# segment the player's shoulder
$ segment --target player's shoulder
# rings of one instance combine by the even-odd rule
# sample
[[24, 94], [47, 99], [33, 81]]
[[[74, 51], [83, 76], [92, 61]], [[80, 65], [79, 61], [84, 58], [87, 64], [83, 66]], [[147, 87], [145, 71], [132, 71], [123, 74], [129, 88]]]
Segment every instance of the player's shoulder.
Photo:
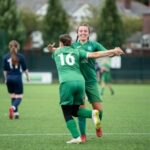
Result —
[[17, 53], [17, 56], [22, 57], [24, 58], [24, 54], [21, 53]]
[[73, 48], [78, 48], [76, 47], [80, 46], [80, 42], [78, 41], [74, 42], [73, 42], [71, 46]]
[[17, 53], [17, 57], [21, 60], [24, 60], [25, 58], [25, 56], [21, 53]]

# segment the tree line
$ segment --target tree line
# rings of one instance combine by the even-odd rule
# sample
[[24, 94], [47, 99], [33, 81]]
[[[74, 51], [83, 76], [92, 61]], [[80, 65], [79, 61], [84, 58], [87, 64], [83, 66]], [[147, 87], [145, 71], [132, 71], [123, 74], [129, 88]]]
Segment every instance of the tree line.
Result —
[[[2, 55], [7, 49], [8, 42], [13, 39], [18, 40], [21, 44], [23, 46], [28, 36], [34, 31], [38, 30], [42, 32], [44, 40], [45, 46], [50, 42], [57, 41], [60, 34], [67, 33], [73, 29], [71, 22], [72, 21], [66, 10], [64, 9], [60, 0], [48, 0], [48, 5], [47, 14], [41, 18], [35, 14], [32, 10], [26, 9], [18, 9], [17, 5], [16, 0], [0, 0], [0, 55]], [[105, 3], [101, 11], [92, 11], [97, 14], [95, 14], [92, 19], [87, 20], [87, 23], [93, 26], [93, 31], [97, 33], [97, 41], [101, 42], [108, 49], [116, 46], [121, 46], [125, 42], [126, 38], [136, 31], [141, 30], [142, 25], [141, 23], [141, 19], [137, 19], [123, 18], [119, 15], [116, 6], [116, 1], [105, 0]], [[132, 26], [134, 21], [134, 27]]]

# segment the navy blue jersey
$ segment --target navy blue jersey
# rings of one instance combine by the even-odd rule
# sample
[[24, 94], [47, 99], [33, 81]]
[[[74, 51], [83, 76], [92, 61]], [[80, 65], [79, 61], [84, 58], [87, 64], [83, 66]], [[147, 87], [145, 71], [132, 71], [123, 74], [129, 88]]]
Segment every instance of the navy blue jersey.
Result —
[[7, 75], [21, 75], [23, 70], [24, 72], [27, 68], [25, 61], [25, 59], [23, 55], [19, 53], [17, 53], [17, 56], [19, 60], [19, 63], [16, 65], [12, 65], [12, 62], [10, 53], [6, 53], [8, 54], [4, 55], [3, 60], [3, 70], [6, 71], [7, 71]]

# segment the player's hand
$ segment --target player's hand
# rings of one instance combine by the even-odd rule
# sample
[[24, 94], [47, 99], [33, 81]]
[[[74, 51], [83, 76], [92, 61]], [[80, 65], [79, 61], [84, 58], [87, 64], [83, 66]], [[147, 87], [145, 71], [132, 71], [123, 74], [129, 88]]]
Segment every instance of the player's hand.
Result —
[[51, 52], [56, 50], [58, 48], [53, 47], [55, 46], [55, 43], [51, 44], [48, 45], [48, 50]]
[[30, 80], [29, 76], [26, 77], [27, 82], [31, 81]]
[[123, 50], [119, 47], [116, 47], [114, 50], [114, 54], [117, 56], [123, 55], [124, 54]]

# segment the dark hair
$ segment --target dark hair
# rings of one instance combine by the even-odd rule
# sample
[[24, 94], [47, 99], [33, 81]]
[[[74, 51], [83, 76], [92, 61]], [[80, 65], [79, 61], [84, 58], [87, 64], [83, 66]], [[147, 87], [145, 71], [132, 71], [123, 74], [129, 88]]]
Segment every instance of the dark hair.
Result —
[[[90, 32], [90, 28], [88, 24], [84, 23], [83, 23], [79, 25], [76, 32], [77, 34], [78, 32], [80, 26], [84, 26], [88, 28], [89, 34]], [[78, 35], [77, 35], [76, 40], [77, 42], [78, 40]], [[89, 37], [88, 38], [89, 40]]]
[[59, 41], [63, 43], [64, 46], [70, 46], [72, 42], [72, 39], [70, 35], [68, 34], [63, 34], [59, 36]]
[[[19, 43], [15, 40], [13, 40], [9, 42], [9, 47], [11, 56], [12, 62], [13, 65], [17, 65], [19, 62], [19, 60], [17, 56], [17, 54], [16, 48], [17, 50], [21, 47], [20, 46]], [[16, 49], [13, 48], [12, 49], [13, 45]]]

